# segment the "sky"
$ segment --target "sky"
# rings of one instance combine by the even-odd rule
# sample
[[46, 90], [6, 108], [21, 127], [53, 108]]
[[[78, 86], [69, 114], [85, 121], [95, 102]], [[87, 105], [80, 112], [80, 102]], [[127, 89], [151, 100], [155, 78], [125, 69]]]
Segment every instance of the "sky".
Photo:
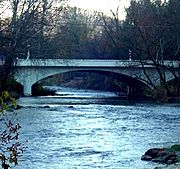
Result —
[[[129, 6], [130, 2], [130, 0], [69, 0], [69, 2], [68, 2], [71, 7], [75, 7], [75, 6], [79, 8], [91, 10], [95, 10], [100, 11], [106, 14], [106, 15], [110, 15], [112, 13], [110, 12], [111, 10], [116, 11], [117, 9], [118, 6], [119, 8], [119, 19], [123, 19], [125, 18], [125, 14], [124, 9], [125, 7]], [[8, 17], [11, 13], [9, 9], [8, 11], [6, 8], [7, 6], [4, 6], [5, 8], [1, 8], [1, 13], [3, 10], [7, 11], [3, 14], [6, 16], [7, 15]]]
[[94, 10], [101, 10], [99, 11], [103, 12], [107, 14], [110, 14], [110, 10], [116, 11], [116, 10], [119, 5], [119, 10], [120, 12], [119, 17], [120, 15], [121, 19], [124, 19], [125, 18], [125, 14], [124, 9], [125, 7], [129, 6], [130, 2], [130, 0], [70, 0], [69, 4], [73, 7], [74, 6], [85, 9]]

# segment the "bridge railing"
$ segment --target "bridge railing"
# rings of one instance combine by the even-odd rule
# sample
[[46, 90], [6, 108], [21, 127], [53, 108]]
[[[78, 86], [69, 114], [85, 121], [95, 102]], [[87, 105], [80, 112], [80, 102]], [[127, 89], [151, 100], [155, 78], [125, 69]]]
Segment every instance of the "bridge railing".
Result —
[[[18, 60], [17, 61], [16, 66], [21, 67], [142, 67], [142, 66], [139, 60], [109, 60], [91, 59], [20, 59]], [[173, 61], [167, 60], [162, 63], [167, 66], [179, 67], [180, 63], [179, 61]], [[148, 67], [154, 67], [152, 61], [146, 60], [147, 61], [143, 61], [145, 66]]]

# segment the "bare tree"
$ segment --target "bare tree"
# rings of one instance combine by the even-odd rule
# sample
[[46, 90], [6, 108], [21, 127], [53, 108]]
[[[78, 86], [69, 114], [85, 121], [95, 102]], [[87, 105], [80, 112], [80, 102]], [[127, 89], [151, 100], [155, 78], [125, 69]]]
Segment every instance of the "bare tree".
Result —
[[[0, 17], [0, 27], [1, 25], [0, 32], [0, 54], [4, 56], [4, 64], [0, 64], [1, 83], [1, 87], [6, 85], [4, 83], [9, 76], [13, 71], [12, 71], [18, 57], [21, 58], [27, 58], [27, 53], [30, 54], [30, 48], [33, 49], [32, 45], [39, 47], [38, 45], [42, 43], [44, 35], [44, 28], [46, 25], [45, 21], [48, 16], [48, 11], [53, 10], [52, 5], [55, 1], [37, 0], [38, 1], [32, 0], [29, 1], [25, 0], [9, 0], [10, 3], [5, 10], [11, 10], [12, 14], [8, 16], [3, 16], [4, 11]], [[59, 3], [63, 2], [63, 0], [60, 0]], [[33, 43], [35, 39], [37, 43]]]
[[[140, 79], [146, 82], [155, 91], [156, 95], [162, 95], [163, 92], [167, 96], [171, 96], [175, 95], [174, 89], [167, 82], [166, 71], [171, 72], [172, 76], [174, 76], [175, 81], [178, 81], [179, 78], [177, 72], [174, 67], [173, 60], [179, 60], [180, 56], [179, 44], [179, 25], [178, 21], [180, 16], [179, 12], [179, 1], [175, 0], [170, 1], [162, 3], [160, 0], [153, 1], [149, 0], [140, 0], [138, 1], [132, 0], [129, 8], [126, 9], [126, 17], [125, 21], [121, 22], [119, 21], [117, 13], [112, 12], [113, 16], [114, 17], [109, 19], [112, 24], [109, 24], [107, 19], [103, 16], [104, 24], [104, 29], [109, 38], [116, 50], [120, 48], [129, 49], [132, 53], [132, 59], [138, 59], [144, 71], [144, 75], [146, 76], [146, 79]], [[145, 66], [146, 64], [150, 64], [155, 67], [158, 75], [157, 79], [160, 79], [160, 86], [156, 86], [150, 76], [146, 71]], [[167, 66], [164, 61], [167, 60], [171, 60], [172, 64]], [[145, 60], [149, 60], [151, 62], [146, 62]], [[172, 13], [173, 15], [168, 14]]]
[[[149, 0], [143, 0], [138, 2], [134, 1], [131, 2], [131, 6], [127, 10], [127, 15], [126, 26], [130, 27], [130, 33], [131, 45], [134, 52], [139, 58], [142, 64], [144, 64], [143, 60], [150, 60], [153, 66], [155, 67], [159, 77], [161, 85], [161, 89], [164, 90], [167, 96], [173, 96], [174, 92], [171, 91], [171, 87], [167, 84], [166, 73], [167, 71], [171, 72], [175, 79], [178, 79], [178, 76], [175, 71], [173, 64], [166, 67], [164, 60], [168, 59], [173, 60], [177, 59], [177, 55], [180, 55], [179, 50], [179, 42], [176, 37], [178, 32], [174, 25], [173, 21], [169, 22], [166, 21], [167, 17], [163, 17], [168, 14], [167, 8], [169, 4], [162, 4], [161, 1], [155, 1], [154, 3]], [[158, 93], [158, 88], [154, 86], [150, 78], [149, 77], [149, 82], [154, 88]], [[171, 57], [169, 57], [169, 51], [172, 50]], [[175, 46], [171, 46], [174, 42]], [[144, 74], [148, 77], [147, 73]]]

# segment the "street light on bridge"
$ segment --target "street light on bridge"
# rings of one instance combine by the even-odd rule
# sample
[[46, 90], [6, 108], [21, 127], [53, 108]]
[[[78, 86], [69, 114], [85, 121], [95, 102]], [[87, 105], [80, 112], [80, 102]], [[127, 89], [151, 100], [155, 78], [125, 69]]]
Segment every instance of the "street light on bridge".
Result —
[[129, 61], [132, 61], [132, 52], [129, 48]]
[[25, 59], [29, 59], [30, 57], [30, 46], [31, 45], [27, 44], [27, 49], [28, 47], [27, 52], [27, 58]]

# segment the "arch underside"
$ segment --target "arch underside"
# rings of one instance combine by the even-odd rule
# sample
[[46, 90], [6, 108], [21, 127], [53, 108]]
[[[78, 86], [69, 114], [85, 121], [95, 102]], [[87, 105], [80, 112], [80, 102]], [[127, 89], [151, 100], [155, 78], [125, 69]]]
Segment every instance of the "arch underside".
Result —
[[92, 72], [105, 75], [110, 76], [114, 76], [114, 77], [119, 79], [120, 80], [121, 80], [126, 83], [126, 84], [131, 85], [131, 82], [136, 82], [141, 84], [145, 86], [147, 86], [147, 84], [140, 80], [134, 77], [132, 77], [129, 75], [121, 73], [115, 70], [98, 69], [84, 69], [86, 68], [82, 69], [82, 68], [80, 69], [67, 69], [56, 71], [50, 72], [50, 71], [43, 74], [43, 75], [36, 77], [33, 81], [32, 85], [41, 80], [54, 75], [67, 73], [70, 72]]

